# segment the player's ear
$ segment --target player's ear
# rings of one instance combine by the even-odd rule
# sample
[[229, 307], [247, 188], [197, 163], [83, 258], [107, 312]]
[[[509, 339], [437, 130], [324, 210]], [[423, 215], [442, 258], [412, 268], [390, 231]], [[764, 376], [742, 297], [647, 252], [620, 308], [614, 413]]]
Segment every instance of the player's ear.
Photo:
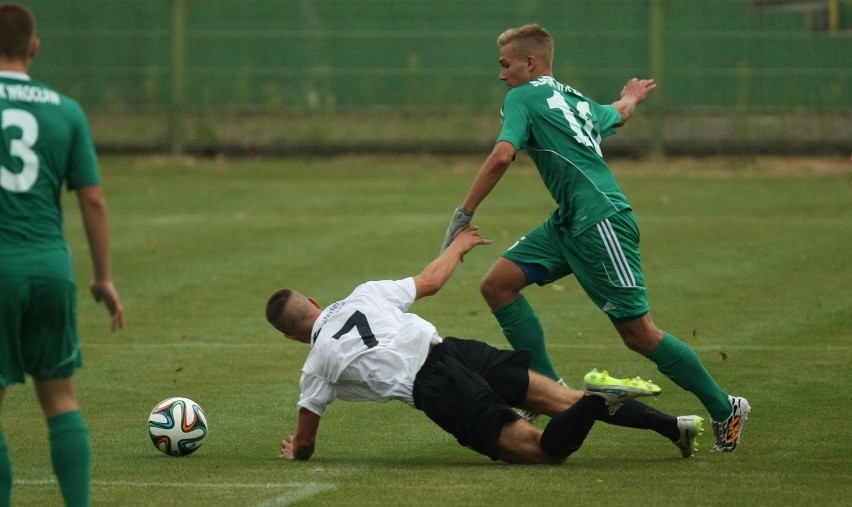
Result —
[[316, 299], [312, 297], [308, 297], [307, 299], [315, 308], [320, 309], [321, 309], [321, 305], [320, 304]]
[[40, 39], [34, 37], [30, 44], [30, 46], [29, 55], [30, 59], [34, 58], [37, 54], [40, 48]]

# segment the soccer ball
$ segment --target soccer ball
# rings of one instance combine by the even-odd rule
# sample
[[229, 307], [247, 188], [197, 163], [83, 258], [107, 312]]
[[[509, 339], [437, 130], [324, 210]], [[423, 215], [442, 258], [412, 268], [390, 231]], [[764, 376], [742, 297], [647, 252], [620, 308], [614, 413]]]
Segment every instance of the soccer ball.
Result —
[[155, 447], [165, 454], [172, 456], [185, 456], [191, 454], [199, 448], [207, 436], [208, 428], [206, 417], [201, 407], [190, 399], [182, 397], [173, 397], [162, 401], [155, 406], [148, 417], [148, 427], [149, 435]]

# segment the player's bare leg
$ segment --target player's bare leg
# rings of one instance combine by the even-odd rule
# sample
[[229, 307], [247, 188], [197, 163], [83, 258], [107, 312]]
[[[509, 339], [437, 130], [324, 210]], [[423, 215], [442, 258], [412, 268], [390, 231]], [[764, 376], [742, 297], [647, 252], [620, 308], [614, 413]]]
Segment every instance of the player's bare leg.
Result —
[[566, 457], [558, 457], [548, 454], [541, 449], [540, 440], [543, 431], [521, 419], [507, 424], [503, 427], [497, 442], [499, 459], [509, 463], [530, 464], [559, 464], [564, 463]]
[[525, 273], [517, 263], [501, 257], [492, 266], [484, 276], [480, 284], [480, 291], [498, 322], [505, 337], [515, 350], [527, 349], [531, 354], [530, 369], [556, 380], [560, 378], [554, 367], [546, 348], [544, 330], [538, 317], [520, 291], [529, 283]]
[[503, 307], [515, 300], [521, 295], [520, 291], [528, 284], [525, 274], [516, 263], [500, 256], [480, 281], [480, 291], [489, 307], [492, 311]]
[[552, 416], [567, 409], [579, 400], [583, 396], [583, 392], [573, 389], [569, 389], [547, 377], [531, 370], [529, 374], [530, 379], [526, 397], [520, 408], [539, 414], [543, 414]]
[[623, 323], [615, 324], [616, 329], [620, 334], [625, 345], [630, 349], [643, 355], [647, 356], [656, 349], [663, 337], [663, 331], [656, 326], [651, 318], [650, 313], [646, 313], [645, 315], [630, 321]]
[[50, 379], [33, 379], [35, 389], [45, 417], [48, 419], [56, 415], [77, 410], [79, 409], [76, 397], [74, 380], [71, 376], [66, 378]]

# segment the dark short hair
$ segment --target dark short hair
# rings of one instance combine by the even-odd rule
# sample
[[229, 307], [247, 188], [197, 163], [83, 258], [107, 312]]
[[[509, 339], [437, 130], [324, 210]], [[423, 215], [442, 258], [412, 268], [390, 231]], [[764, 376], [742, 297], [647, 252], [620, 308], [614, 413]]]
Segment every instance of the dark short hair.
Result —
[[5, 3], [0, 5], [0, 56], [13, 60], [26, 60], [29, 56], [30, 46], [35, 34], [35, 18], [31, 11], [17, 3]]
[[284, 311], [293, 293], [291, 289], [284, 288], [277, 291], [268, 299], [266, 307], [266, 320], [276, 329], [284, 333], [292, 332], [286, 319]]

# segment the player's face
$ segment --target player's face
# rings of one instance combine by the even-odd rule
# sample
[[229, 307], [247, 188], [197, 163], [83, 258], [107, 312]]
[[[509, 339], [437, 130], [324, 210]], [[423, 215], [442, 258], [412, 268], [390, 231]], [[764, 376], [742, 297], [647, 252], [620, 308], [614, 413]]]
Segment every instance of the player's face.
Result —
[[499, 62], [501, 69], [499, 78], [510, 88], [514, 88], [531, 80], [531, 63], [527, 57], [519, 57], [513, 42], [505, 45], [500, 49], [499, 58]]

